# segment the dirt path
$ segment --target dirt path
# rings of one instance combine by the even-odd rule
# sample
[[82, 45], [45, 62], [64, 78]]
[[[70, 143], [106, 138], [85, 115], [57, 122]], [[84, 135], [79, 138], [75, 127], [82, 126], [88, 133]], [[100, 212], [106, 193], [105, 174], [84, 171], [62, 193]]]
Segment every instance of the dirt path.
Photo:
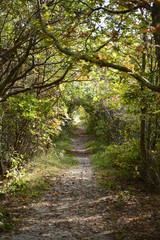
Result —
[[[85, 144], [88, 138], [83, 133], [83, 129], [78, 129], [76, 132], [76, 137], [73, 142], [73, 150], [80, 162], [79, 166], [66, 171], [65, 172], [63, 177], [57, 180], [56, 184], [53, 188], [43, 199], [38, 202], [33, 204], [28, 211], [26, 216], [23, 216], [23, 221], [21, 227], [9, 239], [16, 240], [47, 240], [51, 239], [58, 240], [112, 240], [108, 236], [109, 230], [106, 219], [106, 214], [107, 208], [105, 198], [103, 191], [99, 189], [94, 178], [89, 157], [85, 149]], [[3, 240], [8, 239], [4, 237]]]

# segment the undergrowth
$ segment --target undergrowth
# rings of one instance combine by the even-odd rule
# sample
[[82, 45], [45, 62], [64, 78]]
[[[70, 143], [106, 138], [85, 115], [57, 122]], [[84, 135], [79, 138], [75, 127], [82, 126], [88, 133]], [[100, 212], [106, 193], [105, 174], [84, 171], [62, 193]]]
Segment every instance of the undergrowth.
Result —
[[48, 188], [50, 183], [50, 177], [55, 176], [61, 172], [61, 169], [68, 168], [74, 166], [78, 163], [77, 159], [71, 153], [71, 139], [68, 138], [68, 136], [63, 135], [54, 141], [53, 147], [47, 155], [42, 154], [36, 157], [30, 161], [23, 167], [16, 168], [14, 165], [8, 173], [7, 178], [4, 182], [3, 186], [1, 188], [1, 192], [6, 193], [11, 193], [17, 196], [22, 194], [23, 196], [28, 198], [33, 197], [39, 196], [42, 192]]
[[[13, 202], [23, 202], [23, 204], [27, 204], [31, 202], [31, 198], [35, 200], [41, 198], [54, 182], [57, 176], [61, 176], [64, 169], [73, 167], [78, 164], [78, 160], [76, 158], [72, 153], [71, 140], [68, 136], [68, 134], [62, 134], [59, 138], [55, 138], [54, 141], [53, 147], [47, 155], [42, 154], [29, 161], [25, 165], [20, 167], [12, 166], [11, 170], [7, 174], [7, 178], [3, 182], [3, 183], [0, 187], [0, 197], [2, 197], [1, 201], [2, 200], [12, 199]], [[0, 206], [0, 231], [8, 231], [12, 230], [12, 222], [10, 225], [10, 210], [3, 206], [4, 207]], [[8, 217], [5, 216], [8, 214]]]
[[121, 189], [122, 186], [127, 183], [131, 180], [140, 178], [139, 177], [140, 161], [140, 154], [138, 148], [138, 143], [135, 141], [129, 142], [122, 145], [117, 145], [113, 144], [108, 146], [107, 147], [105, 143], [101, 142], [101, 144], [97, 141], [91, 141], [87, 143], [87, 147], [90, 151], [91, 153], [91, 157], [93, 164], [94, 168], [96, 171], [101, 184], [109, 189]]

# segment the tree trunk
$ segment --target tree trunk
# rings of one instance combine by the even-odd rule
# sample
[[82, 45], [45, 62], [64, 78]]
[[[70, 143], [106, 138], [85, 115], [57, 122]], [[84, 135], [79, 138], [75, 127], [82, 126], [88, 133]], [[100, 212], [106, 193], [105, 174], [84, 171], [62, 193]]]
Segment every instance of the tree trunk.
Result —
[[152, 24], [155, 29], [154, 33], [154, 37], [156, 48], [156, 55], [158, 66], [158, 77], [160, 77], [160, 1], [156, 0], [155, 0], [153, 5], [152, 12]]
[[146, 179], [148, 170], [148, 162], [146, 150], [146, 146], [145, 142], [146, 138], [146, 119], [145, 121], [146, 114], [146, 110], [145, 108], [141, 108], [141, 117], [140, 132], [140, 150], [141, 154], [142, 166], [143, 170], [142, 168], [142, 173], [144, 180]]
[[[152, 12], [152, 24], [155, 29], [154, 34], [155, 47], [156, 51], [157, 67], [157, 74], [155, 82], [156, 85], [159, 85], [160, 83], [160, 1], [156, 0], [155, 0], [153, 5]], [[155, 150], [156, 145], [158, 138], [158, 116], [156, 116], [155, 121], [155, 128], [153, 140], [151, 148], [153, 149], [151, 150]]]
[[146, 136], [147, 140], [147, 157], [149, 168], [151, 164], [150, 148], [151, 150], [151, 135], [152, 123], [152, 119], [153, 118], [149, 117], [147, 129], [147, 138]]
[[4, 170], [5, 172], [4, 167], [4, 166], [2, 158], [0, 160], [0, 175], [3, 176], [4, 174]]
[[[146, 146], [146, 114], [147, 112], [146, 107], [141, 107], [141, 115], [140, 132], [140, 149], [142, 164], [142, 175], [144, 180], [148, 182], [148, 176], [149, 168], [147, 156], [148, 156]], [[143, 53], [142, 60], [142, 68], [143, 72], [145, 72], [146, 64], [146, 53]], [[147, 40], [146, 38], [146, 34], [143, 34], [143, 40], [145, 44]], [[141, 87], [142, 93], [144, 89], [144, 88], [142, 85]]]
[[2, 106], [0, 120], [0, 175], [3, 176], [5, 172], [4, 157], [4, 140], [3, 142], [4, 131], [3, 116], [3, 104]]
[[154, 134], [151, 147], [152, 150], [155, 151], [157, 140], [158, 142], [158, 126], [159, 128], [158, 123], [158, 119], [156, 115], [155, 120], [155, 127]]

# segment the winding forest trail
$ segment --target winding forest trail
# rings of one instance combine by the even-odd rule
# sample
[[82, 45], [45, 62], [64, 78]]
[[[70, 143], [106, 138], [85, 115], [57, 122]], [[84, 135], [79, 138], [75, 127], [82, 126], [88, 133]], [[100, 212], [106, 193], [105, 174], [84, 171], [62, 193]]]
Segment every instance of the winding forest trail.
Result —
[[[108, 210], [107, 203], [104, 192], [98, 187], [93, 173], [90, 160], [87, 152], [85, 148], [85, 144], [88, 138], [83, 132], [83, 128], [78, 128], [75, 133], [75, 138], [73, 141], [73, 151], [79, 160], [79, 165], [64, 172], [63, 178], [58, 179], [52, 190], [38, 202], [34, 203], [25, 216], [23, 216], [20, 228], [8, 238], [14, 240], [47, 240], [51, 239], [58, 240], [112, 240], [108, 237], [109, 231], [108, 225], [109, 219], [106, 218], [106, 213]], [[8, 239], [4, 237], [3, 240]]]

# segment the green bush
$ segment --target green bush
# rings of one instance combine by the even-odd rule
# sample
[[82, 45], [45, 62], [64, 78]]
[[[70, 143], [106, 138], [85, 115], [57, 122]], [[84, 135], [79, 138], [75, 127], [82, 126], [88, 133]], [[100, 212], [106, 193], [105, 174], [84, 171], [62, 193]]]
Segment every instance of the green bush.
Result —
[[15, 153], [11, 158], [11, 163], [12, 163], [11, 167], [9, 171], [7, 171], [6, 180], [3, 185], [0, 189], [4, 194], [12, 194], [12, 196], [23, 196], [23, 198], [29, 199], [32, 197], [36, 197], [42, 195], [44, 191], [45, 191], [49, 188], [53, 178], [57, 176], [63, 168], [64, 169], [73, 167], [78, 164], [78, 159], [73, 155], [72, 148], [72, 144], [71, 146], [72, 141], [70, 135], [67, 131], [63, 131], [65, 132], [56, 137], [58, 138], [53, 139], [53, 143], [52, 148], [47, 154], [42, 153], [33, 158], [24, 165], [23, 156]]
[[[95, 170], [96, 168], [102, 177], [107, 176], [107, 185], [108, 183], [108, 179], [112, 180], [116, 177], [117, 178], [126, 180], [135, 178], [139, 177], [140, 161], [140, 152], [138, 146], [138, 142], [136, 141], [131, 141], [133, 142], [129, 142], [122, 145], [117, 145], [113, 144], [108, 146], [103, 145], [99, 146], [98, 142], [91, 142], [87, 145], [90, 149], [92, 154], [92, 159]], [[109, 183], [110, 186], [113, 183]]]

